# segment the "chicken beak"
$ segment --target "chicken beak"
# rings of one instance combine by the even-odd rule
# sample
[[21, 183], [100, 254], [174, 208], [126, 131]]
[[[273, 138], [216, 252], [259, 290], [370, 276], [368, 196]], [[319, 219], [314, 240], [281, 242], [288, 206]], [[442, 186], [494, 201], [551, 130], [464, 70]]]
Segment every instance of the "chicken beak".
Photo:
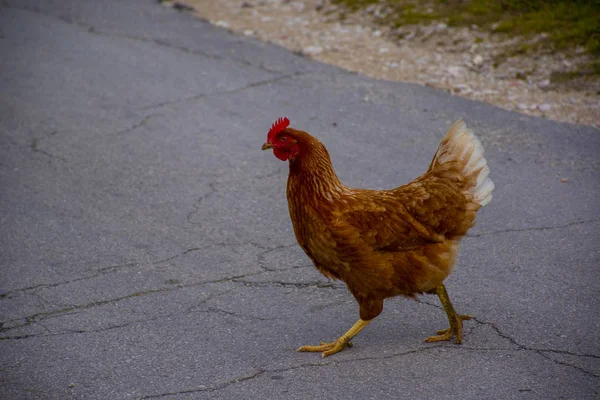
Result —
[[273, 147], [272, 143], [270, 142], [265, 142], [262, 147], [263, 152], [265, 150], [272, 149]]

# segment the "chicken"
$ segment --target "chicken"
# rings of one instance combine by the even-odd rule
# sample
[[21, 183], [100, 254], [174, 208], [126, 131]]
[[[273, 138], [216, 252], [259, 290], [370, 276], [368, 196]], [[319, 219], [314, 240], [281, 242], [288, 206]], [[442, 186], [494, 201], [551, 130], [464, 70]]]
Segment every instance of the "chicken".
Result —
[[427, 338], [426, 342], [448, 341], [455, 337], [458, 344], [462, 342], [462, 322], [471, 316], [456, 314], [442, 281], [452, 272], [461, 239], [473, 225], [477, 211], [491, 201], [494, 184], [488, 177], [489, 170], [482, 145], [470, 129], [460, 120], [453, 125], [442, 140], [426, 173], [407, 184], [390, 190], [373, 190], [349, 188], [340, 182], [332, 166], [328, 152], [321, 142], [306, 132], [290, 128], [288, 118], [280, 118], [272, 125], [262, 149], [273, 149], [274, 155], [282, 161], [289, 161], [289, 175], [287, 185], [287, 197], [290, 216], [298, 243], [320, 272], [326, 277], [343, 281], [359, 305], [359, 320], [344, 334], [335, 341], [314, 346], [302, 346], [297, 351], [322, 352], [323, 358], [351, 346], [350, 340], [382, 312], [384, 299], [400, 295], [413, 298], [418, 294], [437, 294], [448, 317], [450, 327]]

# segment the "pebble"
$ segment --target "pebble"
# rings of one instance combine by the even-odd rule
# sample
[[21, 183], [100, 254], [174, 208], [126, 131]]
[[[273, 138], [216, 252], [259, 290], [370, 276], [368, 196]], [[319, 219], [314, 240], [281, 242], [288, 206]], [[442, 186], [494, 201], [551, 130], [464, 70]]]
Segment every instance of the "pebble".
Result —
[[455, 77], [460, 76], [464, 70], [464, 68], [457, 66], [449, 66], [447, 69], [448, 73]]
[[457, 93], [459, 92], [462, 93], [467, 93], [473, 91], [465, 84], [457, 84], [454, 91]]
[[479, 67], [480, 66], [483, 64], [484, 58], [479, 54], [477, 54], [473, 59], [473, 61], [472, 61], [474, 65]]
[[552, 109], [552, 105], [548, 103], [543, 103], [545, 104], [540, 104], [538, 107], [539, 110], [544, 112], [548, 111]]
[[309, 55], [317, 55], [323, 52], [323, 48], [319, 46], [309, 46], [303, 49], [303, 53]]
[[230, 25], [227, 21], [221, 20], [217, 21], [214, 24], [217, 26], [225, 28], [229, 28], [230, 26]]

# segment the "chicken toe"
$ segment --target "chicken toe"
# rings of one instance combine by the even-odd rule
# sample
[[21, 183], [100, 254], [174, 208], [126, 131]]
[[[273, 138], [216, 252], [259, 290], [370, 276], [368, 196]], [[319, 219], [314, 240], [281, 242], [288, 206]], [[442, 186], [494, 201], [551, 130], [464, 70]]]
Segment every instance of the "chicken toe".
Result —
[[450, 341], [452, 337], [456, 336], [455, 344], [461, 344], [462, 340], [462, 320], [470, 320], [472, 317], [468, 315], [461, 315], [456, 313], [451, 303], [444, 285], [443, 284], [436, 287], [433, 292], [437, 294], [447, 315], [450, 326], [449, 328], [443, 330], [437, 331], [437, 335], [428, 337], [424, 342]]
[[321, 342], [320, 345], [312, 346], [303, 346], [297, 349], [298, 352], [322, 352], [322, 356], [323, 358], [341, 351], [348, 347], [352, 347], [351, 339], [370, 323], [370, 320], [367, 321], [359, 319], [347, 332], [335, 341], [330, 343], [326, 342]]
[[444, 341], [448, 341], [452, 339], [452, 337], [456, 336], [455, 344], [461, 344], [462, 340], [462, 320], [470, 320], [472, 317], [468, 315], [460, 315], [456, 314], [456, 325], [450, 327], [436, 332], [437, 335], [431, 336], [424, 340], [429, 343], [433, 342]]
[[339, 352], [343, 350], [347, 347], [352, 347], [352, 342], [345, 342], [338, 339], [338, 340], [330, 343], [326, 342], [320, 342], [320, 345], [312, 346], [303, 346], [297, 349], [298, 352], [322, 352], [322, 356], [323, 358], [328, 356]]

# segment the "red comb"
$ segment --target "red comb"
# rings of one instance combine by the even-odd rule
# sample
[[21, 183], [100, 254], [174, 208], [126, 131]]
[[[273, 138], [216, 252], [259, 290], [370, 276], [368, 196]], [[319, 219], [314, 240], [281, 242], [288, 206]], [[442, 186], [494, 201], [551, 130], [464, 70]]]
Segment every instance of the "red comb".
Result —
[[281, 117], [274, 123], [268, 133], [268, 138], [266, 139], [270, 142], [272, 142], [275, 136], [276, 135], [283, 130], [289, 126], [290, 122], [288, 118], [286, 117]]

